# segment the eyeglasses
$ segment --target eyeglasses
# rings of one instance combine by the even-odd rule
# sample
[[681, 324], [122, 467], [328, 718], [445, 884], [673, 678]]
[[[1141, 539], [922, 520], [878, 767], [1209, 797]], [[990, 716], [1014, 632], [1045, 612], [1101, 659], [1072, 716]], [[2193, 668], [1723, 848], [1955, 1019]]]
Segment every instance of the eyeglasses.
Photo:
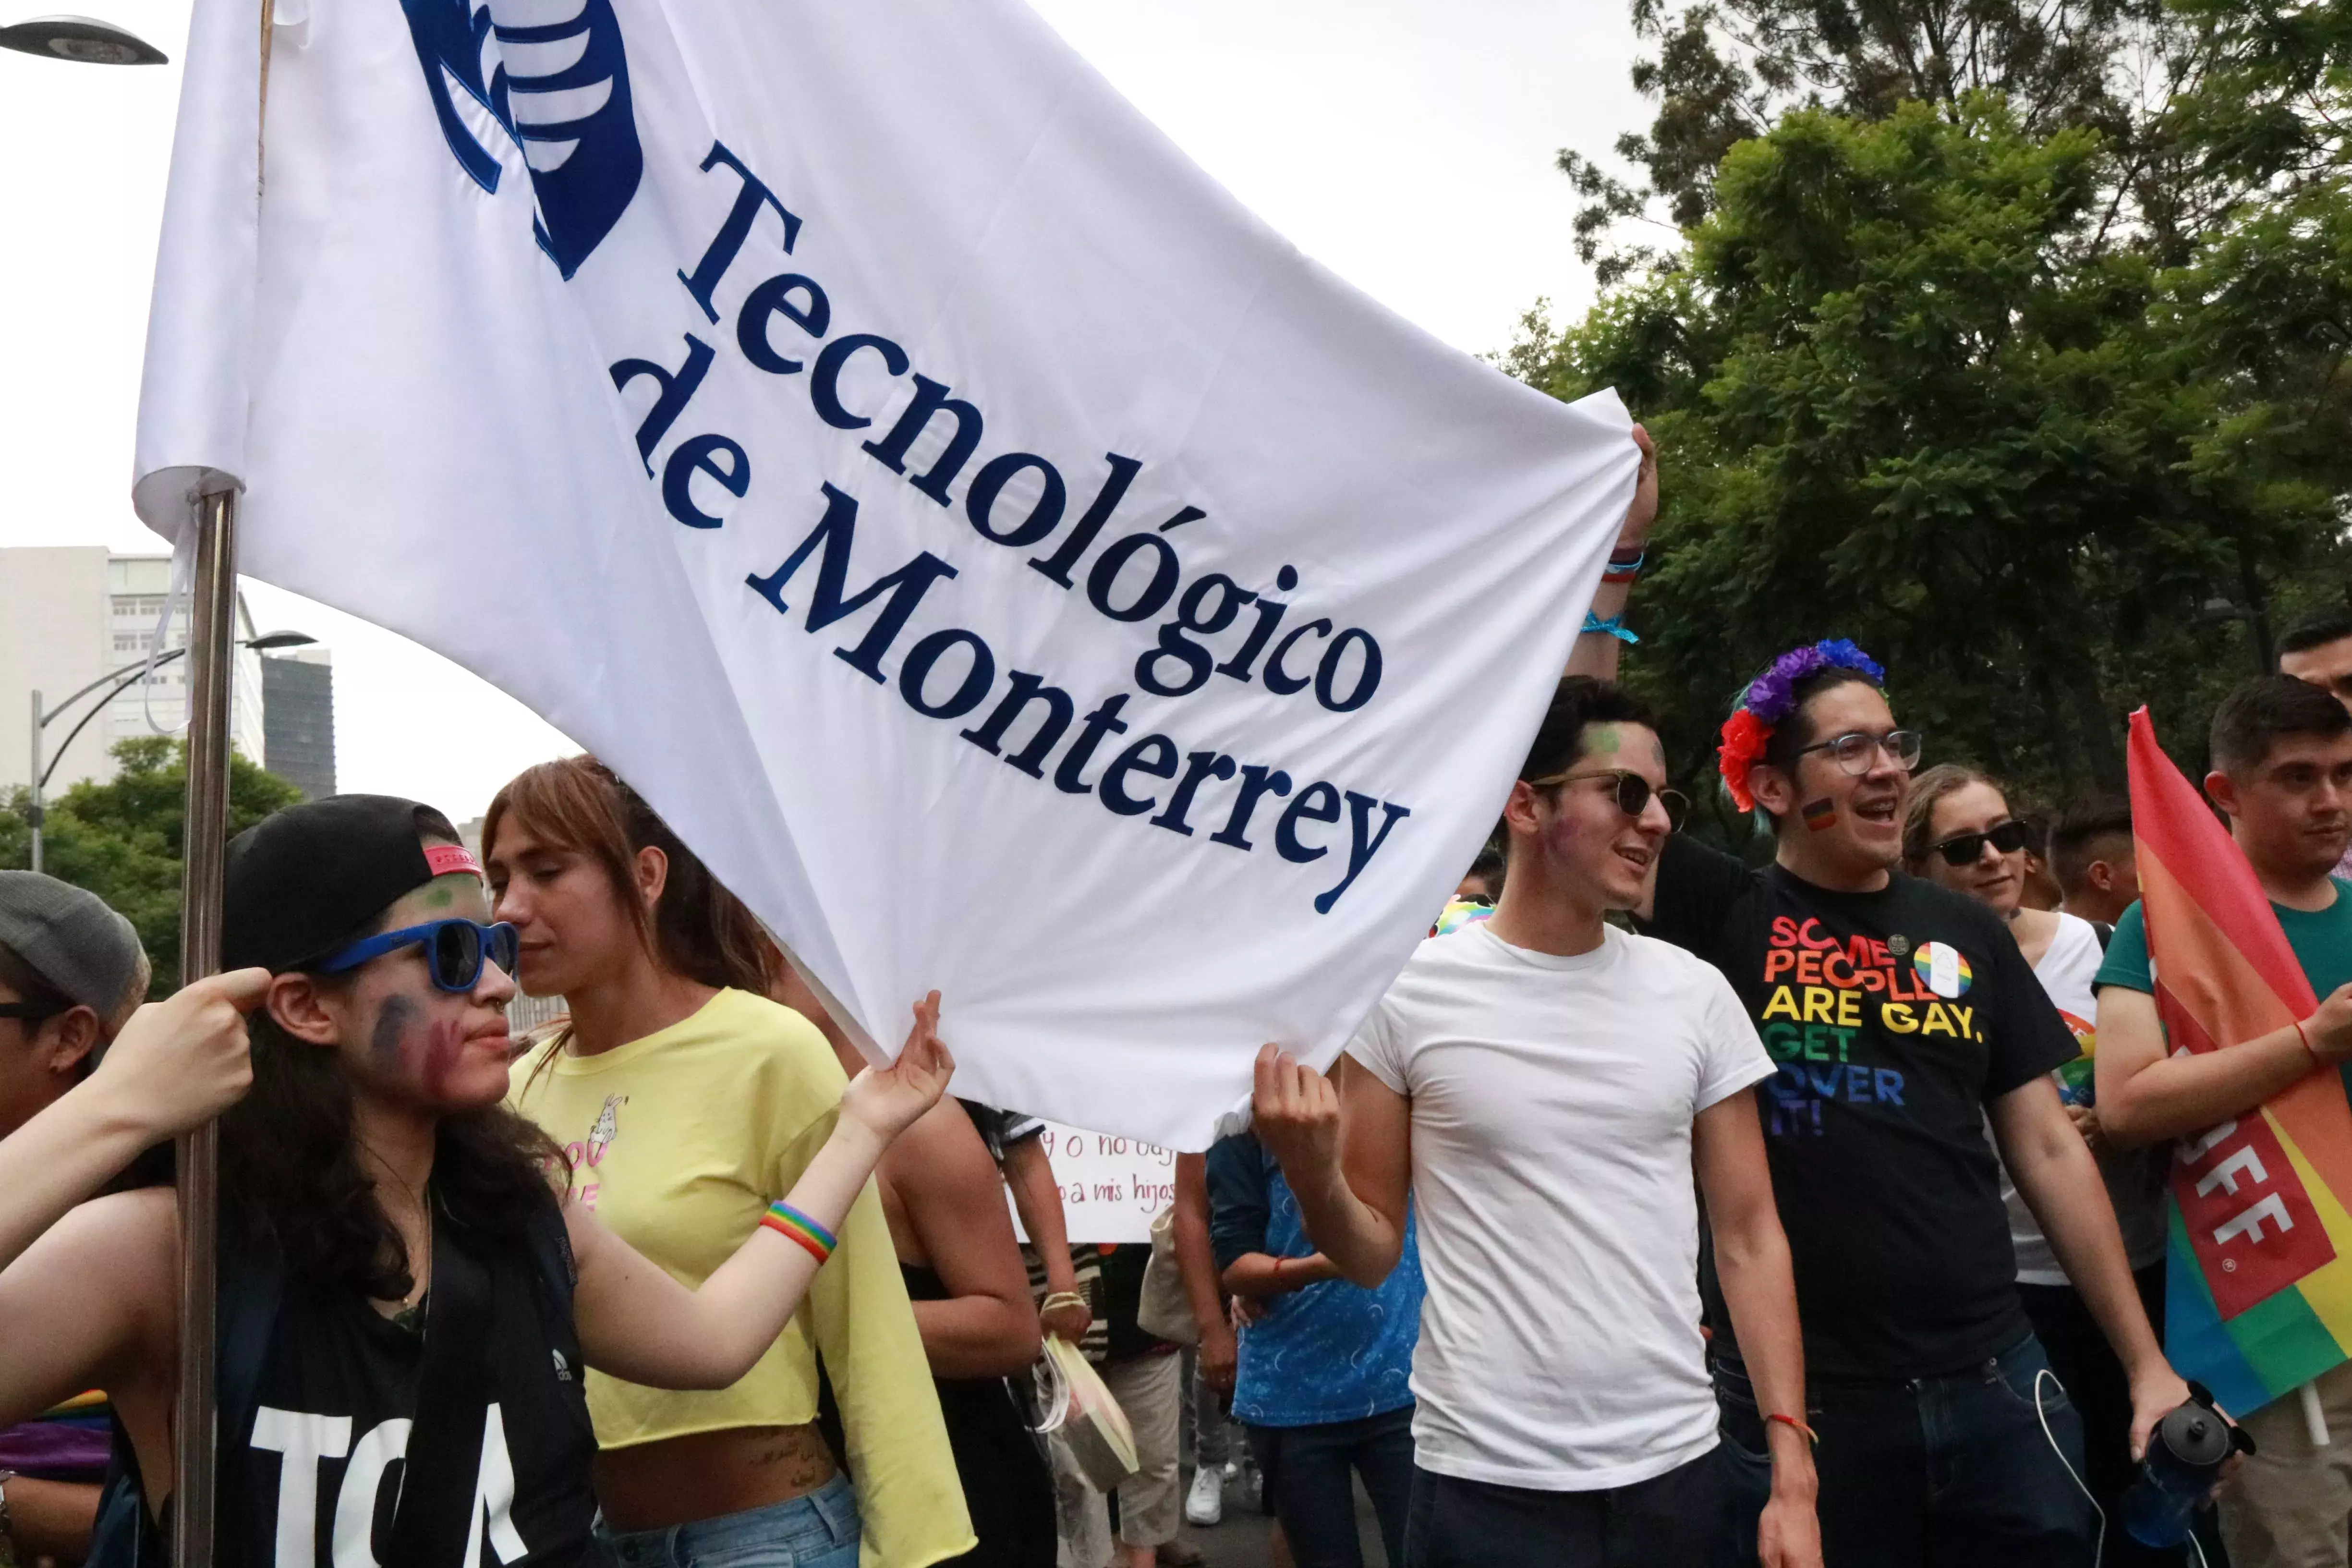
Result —
[[1987, 831], [1958, 835], [1929, 847], [1933, 852], [1940, 854], [1948, 865], [1957, 868], [1966, 866], [1979, 859], [1985, 844], [1990, 843], [1998, 853], [2006, 855], [2027, 847], [2032, 832], [2024, 821], [2011, 819]]
[[1880, 736], [1863, 731], [1852, 731], [1799, 749], [1798, 757], [1816, 750], [1829, 752], [1846, 774], [1860, 775], [1869, 773], [1877, 753], [1882, 751], [1897, 768], [1907, 772], [1916, 766], [1922, 753], [1923, 735], [1917, 731], [1895, 730]]
[[443, 992], [466, 993], [476, 987], [486, 960], [510, 975], [514, 971], [519, 942], [516, 927], [504, 921], [488, 926], [461, 917], [388, 931], [354, 942], [308, 968], [327, 974], [341, 973], [410, 945], [424, 945], [431, 984]]
[[1598, 770], [1591, 772], [1563, 773], [1528, 781], [1530, 789], [1544, 789], [1568, 783], [1591, 779], [1613, 779], [1615, 799], [1618, 808], [1629, 817], [1640, 819], [1654, 795], [1667, 813], [1671, 831], [1679, 832], [1687, 819], [1691, 805], [1688, 797], [1673, 789], [1654, 787], [1642, 774], [1624, 770]]
[[0, 1018], [12, 1018], [31, 1022], [40, 1022], [69, 1011], [75, 1004], [60, 1002], [38, 1002], [18, 1001], [0, 1005]]

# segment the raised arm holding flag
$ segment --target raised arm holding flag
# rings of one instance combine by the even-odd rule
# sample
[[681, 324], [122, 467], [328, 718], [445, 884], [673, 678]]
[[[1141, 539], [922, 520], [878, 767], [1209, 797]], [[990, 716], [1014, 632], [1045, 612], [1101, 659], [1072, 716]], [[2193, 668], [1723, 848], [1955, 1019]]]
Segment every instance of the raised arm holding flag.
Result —
[[2282, 675], [2261, 678], [2234, 690], [2214, 715], [2207, 792], [2230, 822], [2226, 832], [2159, 748], [2145, 710], [2134, 716], [2129, 750], [2134, 826], [2143, 900], [2120, 922], [2100, 973], [2097, 1100], [2107, 1135], [2126, 1143], [2176, 1140], [2166, 1335], [2172, 1360], [2241, 1418], [2261, 1447], [2222, 1500], [2223, 1535], [2237, 1568], [2344, 1560], [2352, 1489], [2352, 1226], [2343, 1204], [2352, 1190], [2352, 1109], [2347, 1109], [2343, 1065], [2352, 1052], [2352, 899], [2332, 873], [2352, 835], [2352, 719], [2326, 689]]

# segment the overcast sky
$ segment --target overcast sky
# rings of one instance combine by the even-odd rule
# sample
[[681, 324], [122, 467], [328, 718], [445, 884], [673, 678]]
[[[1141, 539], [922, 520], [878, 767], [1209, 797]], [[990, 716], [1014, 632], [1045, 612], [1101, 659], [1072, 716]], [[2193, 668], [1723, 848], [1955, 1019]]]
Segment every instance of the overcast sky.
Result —
[[[1571, 251], [1572, 195], [1551, 162], [1562, 145], [1597, 153], [1645, 116], [1626, 80], [1633, 43], [1618, 0], [1034, 0], [1048, 21], [1213, 175], [1302, 248], [1388, 306], [1469, 353], [1504, 347], [1522, 310], [1543, 295], [1565, 316], [1590, 302], [1591, 281]], [[116, 69], [67, 66], [0, 51], [0, 542], [163, 550], [130, 512], [128, 491], [141, 353], [177, 87], [177, 68]], [[522, 707], [415, 645], [291, 595], [248, 582], [247, 595], [261, 627], [307, 630], [334, 650], [340, 786], [419, 797], [467, 819], [520, 766], [574, 748]], [[89, 0], [178, 58], [187, 32], [187, 0]], [[39, 10], [37, 0], [15, 0], [0, 23]]]

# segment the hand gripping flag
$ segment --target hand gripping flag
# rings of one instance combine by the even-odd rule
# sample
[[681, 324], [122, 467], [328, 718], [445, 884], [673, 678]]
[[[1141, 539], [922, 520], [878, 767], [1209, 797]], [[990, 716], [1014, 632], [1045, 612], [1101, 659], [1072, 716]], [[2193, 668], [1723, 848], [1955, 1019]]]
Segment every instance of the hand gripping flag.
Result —
[[1566, 406], [1423, 334], [1300, 256], [1187, 161], [1018, 0], [383, 0], [275, 8], [263, 72], [251, 0], [196, 0], [150, 328], [134, 493], [143, 518], [177, 539], [192, 489], [242, 484], [242, 568], [414, 637], [509, 691], [626, 776], [783, 941], [861, 1043], [894, 1046], [920, 994], [940, 988], [962, 1093], [1085, 1127], [1195, 1149], [1249, 1091], [1252, 1055], [1269, 1039], [1327, 1063], [1423, 933], [1493, 824], [1568, 654], [1632, 491], [1638, 458], [1613, 394]]
[[[2225, 1406], [2241, 1415], [2273, 1401], [2352, 1355], [2352, 1113], [2339, 1073], [2316, 1070], [2260, 1109], [2178, 1142], [2173, 1161], [2166, 1339], [2168, 1358], [2183, 1375], [2204, 1382]], [[2195, 789], [2159, 749], [2145, 708], [2131, 716], [2128, 769], [2136, 846], [2157, 1005], [2172, 1053], [2224, 1048], [2288, 1026], [2314, 1011], [2315, 995], [2250, 865]]]

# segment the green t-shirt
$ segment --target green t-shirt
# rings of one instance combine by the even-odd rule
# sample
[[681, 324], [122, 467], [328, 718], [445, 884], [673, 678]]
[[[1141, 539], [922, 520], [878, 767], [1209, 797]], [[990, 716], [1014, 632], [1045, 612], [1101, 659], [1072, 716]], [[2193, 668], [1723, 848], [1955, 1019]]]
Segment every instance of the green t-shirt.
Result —
[[[2330, 907], [2314, 912], [2271, 905], [2317, 998], [2323, 999], [2352, 978], [2352, 882], [2331, 878], [2337, 895]], [[2153, 985], [2141, 904], [2136, 902], [2119, 921], [2095, 984], [2101, 986], [2114, 985], [2152, 994]], [[2352, 1061], [2341, 1067], [2348, 1094], [2352, 1094]]]

